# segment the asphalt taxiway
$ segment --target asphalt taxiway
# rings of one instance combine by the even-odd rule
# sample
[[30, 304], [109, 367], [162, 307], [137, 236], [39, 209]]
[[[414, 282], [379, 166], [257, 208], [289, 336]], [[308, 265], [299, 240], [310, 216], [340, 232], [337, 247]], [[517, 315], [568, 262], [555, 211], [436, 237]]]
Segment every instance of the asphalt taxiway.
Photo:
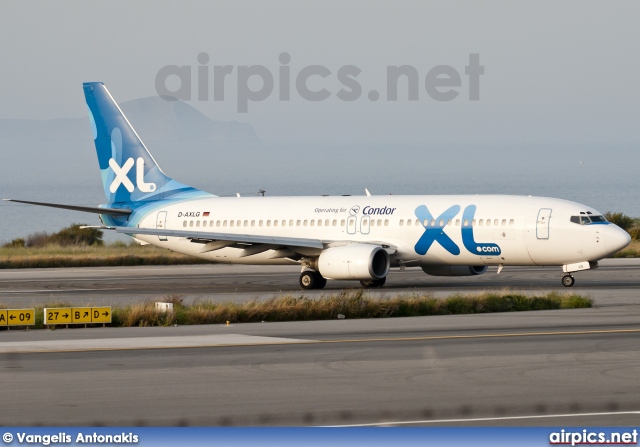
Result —
[[[640, 264], [633, 260], [605, 261], [602, 269], [578, 274], [574, 291], [594, 297], [596, 306], [590, 309], [369, 320], [350, 320], [154, 328], [109, 328], [0, 332], [0, 384], [3, 406], [0, 423], [4, 425], [536, 425], [541, 426], [640, 425]], [[223, 300], [270, 296], [280, 290], [297, 294], [297, 269], [218, 266], [198, 266], [186, 268], [93, 269], [0, 271], [0, 303], [54, 299], [75, 300], [103, 300], [108, 304], [172, 293]], [[499, 276], [494, 273], [469, 278], [431, 278], [420, 272], [395, 272], [381, 293], [390, 294], [400, 291], [429, 291], [439, 294], [507, 287], [534, 292], [552, 290], [565, 291], [555, 270], [534, 268], [506, 269]], [[337, 292], [345, 283], [332, 283], [323, 293]]]

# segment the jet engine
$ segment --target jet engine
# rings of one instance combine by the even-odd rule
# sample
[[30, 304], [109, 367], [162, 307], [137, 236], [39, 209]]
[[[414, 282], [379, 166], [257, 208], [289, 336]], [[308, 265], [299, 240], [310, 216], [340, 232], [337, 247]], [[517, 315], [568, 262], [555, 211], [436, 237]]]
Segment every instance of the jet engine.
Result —
[[323, 251], [317, 260], [316, 268], [324, 278], [339, 280], [379, 280], [385, 278], [389, 271], [390, 265], [390, 257], [386, 250], [378, 246], [366, 244], [353, 244], [338, 247], [330, 248]]
[[486, 266], [463, 266], [441, 265], [431, 265], [427, 266], [423, 266], [422, 269], [426, 274], [433, 276], [474, 276], [482, 274], [486, 272], [488, 267]]

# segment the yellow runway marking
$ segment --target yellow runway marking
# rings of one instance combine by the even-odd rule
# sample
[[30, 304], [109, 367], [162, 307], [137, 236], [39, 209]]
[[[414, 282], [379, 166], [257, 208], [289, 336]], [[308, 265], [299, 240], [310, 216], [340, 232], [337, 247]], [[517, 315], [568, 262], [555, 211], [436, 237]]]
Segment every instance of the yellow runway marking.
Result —
[[458, 339], [502, 338], [511, 337], [553, 336], [574, 335], [606, 334], [627, 333], [640, 333], [640, 329], [621, 329], [617, 330], [598, 330], [576, 331], [539, 332], [508, 333], [504, 334], [484, 334], [462, 335], [423, 336], [421, 337], [396, 337], [380, 338], [358, 339], [328, 340], [319, 340], [318, 343], [350, 343], [373, 342], [398, 341], [422, 341], [435, 340]]

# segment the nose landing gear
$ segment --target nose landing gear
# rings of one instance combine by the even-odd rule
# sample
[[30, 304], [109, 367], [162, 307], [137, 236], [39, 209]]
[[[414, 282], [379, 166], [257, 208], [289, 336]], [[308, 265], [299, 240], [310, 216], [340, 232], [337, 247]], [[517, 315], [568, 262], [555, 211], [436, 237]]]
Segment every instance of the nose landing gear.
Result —
[[563, 286], [568, 287], [569, 287], [573, 286], [575, 282], [575, 278], [570, 274], [564, 274], [562, 277], [562, 282]]

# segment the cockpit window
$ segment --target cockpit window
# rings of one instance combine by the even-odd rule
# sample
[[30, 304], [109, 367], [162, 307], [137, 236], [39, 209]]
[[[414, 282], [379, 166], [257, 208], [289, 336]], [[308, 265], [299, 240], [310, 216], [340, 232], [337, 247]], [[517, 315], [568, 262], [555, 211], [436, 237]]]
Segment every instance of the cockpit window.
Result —
[[591, 214], [587, 216], [583, 213], [579, 216], [571, 216], [570, 219], [571, 222], [582, 225], [588, 225], [594, 223], [606, 223], [607, 221], [605, 217], [601, 215], [595, 215]]

